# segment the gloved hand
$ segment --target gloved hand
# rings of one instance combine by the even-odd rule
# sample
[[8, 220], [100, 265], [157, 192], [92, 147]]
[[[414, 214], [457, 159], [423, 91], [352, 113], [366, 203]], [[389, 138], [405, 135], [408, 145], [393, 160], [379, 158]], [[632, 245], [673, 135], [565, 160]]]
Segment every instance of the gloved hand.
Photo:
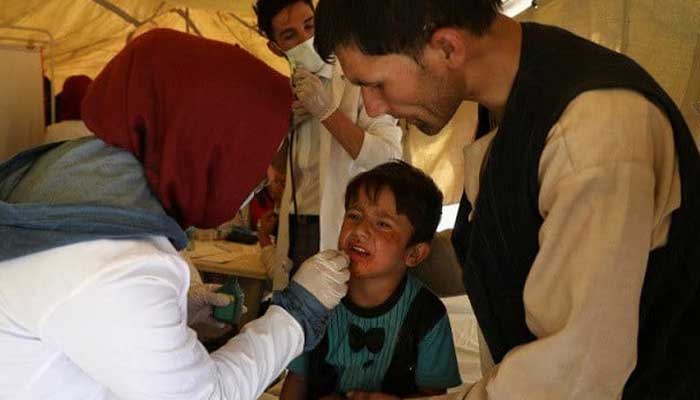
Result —
[[337, 108], [333, 103], [331, 94], [323, 88], [323, 84], [319, 78], [312, 73], [301, 68], [297, 68], [292, 75], [292, 80], [294, 93], [303, 106], [304, 109], [320, 121], [327, 119]]
[[222, 286], [218, 284], [205, 284], [198, 282], [192, 282], [188, 292], [188, 326], [197, 323], [205, 323], [218, 326], [222, 325], [212, 317], [212, 306], [227, 306], [232, 300], [230, 295], [223, 293], [215, 293]]
[[312, 116], [306, 109], [301, 101], [296, 100], [292, 102], [293, 122], [293, 127], [297, 127], [303, 123], [309, 120]]
[[348, 267], [349, 263], [349, 257], [341, 251], [328, 249], [317, 254], [303, 262], [299, 269], [291, 280], [302, 286], [309, 292], [325, 307], [330, 310], [337, 306], [347, 292], [347, 281], [349, 280], [350, 274]]
[[325, 331], [330, 315], [331, 309], [335, 307], [345, 295], [347, 291], [347, 281], [350, 275], [348, 268], [349, 260], [347, 255], [337, 250], [325, 250], [306, 260], [300, 267], [287, 288], [280, 292], [273, 292], [272, 303], [285, 309], [300, 325], [304, 333], [304, 351], [310, 351], [319, 343]]

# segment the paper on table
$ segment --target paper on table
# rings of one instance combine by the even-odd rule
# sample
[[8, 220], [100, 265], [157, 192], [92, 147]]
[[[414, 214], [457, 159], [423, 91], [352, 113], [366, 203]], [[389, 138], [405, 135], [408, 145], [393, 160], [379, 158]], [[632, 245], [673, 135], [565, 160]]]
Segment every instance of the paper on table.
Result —
[[207, 256], [199, 258], [199, 260], [210, 262], [221, 263], [226, 263], [235, 260], [239, 258], [244, 257], [244, 255], [231, 253], [222, 252], [222, 253]]
[[217, 246], [212, 242], [202, 241], [197, 241], [195, 244], [194, 249], [187, 252], [190, 258], [195, 259], [209, 256], [222, 254], [225, 255], [229, 253], [225, 250]]
[[255, 244], [251, 245], [232, 242], [226, 241], [217, 241], [215, 245], [219, 248], [228, 252], [234, 253], [238, 255], [242, 255], [259, 254], [260, 250], [259, 245]]

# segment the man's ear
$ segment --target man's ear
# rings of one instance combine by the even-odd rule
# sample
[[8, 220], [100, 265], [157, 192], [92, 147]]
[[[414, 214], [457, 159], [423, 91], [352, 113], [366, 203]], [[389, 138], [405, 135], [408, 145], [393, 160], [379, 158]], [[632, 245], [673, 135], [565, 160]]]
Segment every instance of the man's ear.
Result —
[[270, 51], [274, 54], [280, 57], [285, 57], [284, 53], [274, 41], [268, 40], [267, 42], [267, 46]]
[[466, 58], [468, 49], [466, 37], [462, 31], [458, 29], [450, 27], [440, 28], [433, 33], [428, 44], [431, 49], [438, 51], [443, 60], [453, 67], [460, 67]]
[[407, 267], [413, 267], [417, 265], [425, 259], [429, 255], [431, 247], [429, 243], [425, 242], [422, 242], [411, 246], [407, 251], [404, 262]]

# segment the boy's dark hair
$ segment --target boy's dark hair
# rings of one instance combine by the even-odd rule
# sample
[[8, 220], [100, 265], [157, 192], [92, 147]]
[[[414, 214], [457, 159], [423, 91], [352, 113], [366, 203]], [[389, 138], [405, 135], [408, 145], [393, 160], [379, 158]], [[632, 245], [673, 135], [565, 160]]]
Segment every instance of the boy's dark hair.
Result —
[[315, 9], [311, 0], [257, 0], [257, 1], [253, 8], [257, 17], [257, 24], [259, 32], [270, 40], [274, 40], [274, 34], [271, 21], [275, 15], [288, 6], [298, 2], [302, 2], [310, 6], [312, 10]]
[[480, 36], [487, 31], [501, 7], [502, 0], [319, 0], [315, 17], [315, 46], [318, 53], [325, 61], [330, 62], [336, 49], [341, 46], [354, 45], [364, 54], [371, 55], [405, 54], [418, 61], [422, 54], [422, 50], [435, 30], [450, 26], [464, 28], [476, 35]]
[[348, 185], [345, 194], [345, 206], [346, 210], [358, 197], [360, 190], [364, 189], [370, 200], [374, 202], [381, 191], [386, 188], [391, 190], [395, 199], [397, 213], [405, 215], [412, 224], [413, 232], [409, 241], [408, 245], [431, 241], [441, 218], [443, 195], [430, 177], [420, 170], [400, 160], [394, 160], [378, 166], [353, 178]]

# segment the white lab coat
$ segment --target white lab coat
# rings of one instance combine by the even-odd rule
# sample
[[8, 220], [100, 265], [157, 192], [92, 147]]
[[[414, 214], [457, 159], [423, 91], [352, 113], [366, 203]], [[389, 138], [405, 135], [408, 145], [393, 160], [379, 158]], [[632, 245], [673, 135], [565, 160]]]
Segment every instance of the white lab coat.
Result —
[[[353, 160], [343, 147], [316, 118], [306, 122], [320, 124], [320, 153], [319, 158], [320, 177], [319, 188], [321, 192], [319, 217], [320, 221], [320, 250], [336, 249], [344, 212], [344, 197], [346, 185], [352, 177], [391, 159], [401, 158], [402, 154], [401, 140], [402, 134], [396, 119], [388, 115], [372, 118], [366, 114], [359, 87], [351, 84], [344, 78], [340, 64], [336, 63], [333, 67], [330, 89], [335, 101], [339, 103], [339, 109], [352, 121], [365, 131], [363, 145], [357, 158]], [[279, 260], [285, 260], [289, 247], [289, 216], [291, 199], [291, 167], [287, 165], [286, 184], [281, 204], [276, 252]]]
[[0, 262], [0, 399], [56, 399], [60, 400], [111, 399], [166, 399], [178, 400], [255, 399], [292, 359], [302, 352], [304, 338], [301, 326], [282, 308], [273, 305], [264, 316], [246, 325], [242, 332], [214, 353], [208, 354], [191, 329], [187, 327], [187, 293], [190, 277], [188, 266], [164, 237], [154, 237], [148, 240], [97, 240], [74, 244]]

